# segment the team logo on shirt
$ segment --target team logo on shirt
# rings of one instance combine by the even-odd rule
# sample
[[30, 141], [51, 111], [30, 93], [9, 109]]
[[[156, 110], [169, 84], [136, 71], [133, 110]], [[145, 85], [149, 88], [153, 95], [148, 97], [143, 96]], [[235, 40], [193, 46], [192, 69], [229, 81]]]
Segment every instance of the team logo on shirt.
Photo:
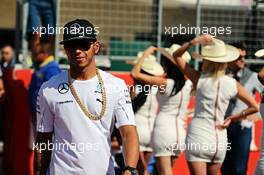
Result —
[[69, 90], [69, 85], [66, 83], [63, 83], [59, 84], [58, 88], [58, 92], [61, 94], [64, 94], [68, 92]]
[[96, 93], [102, 93], [102, 90], [100, 84], [98, 84], [95, 91], [93, 92]]

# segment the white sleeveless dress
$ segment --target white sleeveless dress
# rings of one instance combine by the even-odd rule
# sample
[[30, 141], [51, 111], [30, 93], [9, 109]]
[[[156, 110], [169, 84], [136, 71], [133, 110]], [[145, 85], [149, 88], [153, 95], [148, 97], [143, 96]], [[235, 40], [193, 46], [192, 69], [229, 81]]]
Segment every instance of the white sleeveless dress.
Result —
[[186, 140], [186, 157], [187, 161], [191, 162], [196, 161], [216, 163], [222, 163], [224, 160], [227, 148], [230, 149], [230, 145], [227, 144], [227, 133], [226, 129], [220, 130], [216, 128], [216, 124], [223, 124], [224, 120], [225, 113], [227, 109], [230, 99], [237, 95], [237, 87], [235, 79], [232, 78], [225, 75], [218, 78], [211, 77], [202, 74], [198, 82], [197, 87], [195, 103], [195, 113], [190, 125], [188, 129]]
[[[147, 97], [146, 101], [139, 109], [135, 115], [135, 119], [137, 127], [137, 129], [139, 137], [140, 151], [145, 152], [143, 151], [152, 152], [151, 140], [152, 130], [153, 132], [154, 121], [156, 117], [158, 109], [158, 105], [156, 96], [158, 89], [157, 87], [152, 87], [148, 96]], [[138, 90], [137, 88], [135, 93], [136, 95], [139, 93]]]
[[174, 80], [170, 79], [167, 79], [167, 84], [166, 88], [165, 93], [159, 93], [158, 91], [157, 98], [160, 106], [160, 110], [155, 121], [153, 133], [153, 138], [154, 154], [156, 157], [165, 156], [177, 156], [181, 153], [179, 145], [184, 144], [186, 133], [184, 126], [185, 123], [184, 118], [186, 114], [189, 102], [190, 94], [192, 88], [192, 84], [190, 80], [187, 80], [182, 90], [175, 95], [171, 97], [170, 96], [172, 90], [174, 85]]

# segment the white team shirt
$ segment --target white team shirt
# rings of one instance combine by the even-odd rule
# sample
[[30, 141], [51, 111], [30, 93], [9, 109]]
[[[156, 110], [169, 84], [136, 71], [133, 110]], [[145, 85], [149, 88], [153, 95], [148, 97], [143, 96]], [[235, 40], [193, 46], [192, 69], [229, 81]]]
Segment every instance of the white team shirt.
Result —
[[[63, 72], [55, 76], [43, 84], [39, 92], [37, 108], [37, 132], [54, 132], [53, 142], [51, 148], [53, 147], [51, 160], [48, 174], [55, 175], [114, 175], [114, 166], [111, 157], [111, 133], [115, 122], [117, 128], [124, 125], [135, 125], [134, 114], [132, 108], [130, 96], [128, 90], [124, 81], [110, 74], [100, 70], [99, 72], [103, 80], [106, 91], [106, 111], [101, 120], [90, 120], [83, 112], [74, 98], [68, 86], [68, 72]], [[102, 97], [98, 79], [95, 75], [93, 78], [83, 81], [73, 80], [73, 84], [79, 96], [92, 114], [100, 114], [102, 106]]]

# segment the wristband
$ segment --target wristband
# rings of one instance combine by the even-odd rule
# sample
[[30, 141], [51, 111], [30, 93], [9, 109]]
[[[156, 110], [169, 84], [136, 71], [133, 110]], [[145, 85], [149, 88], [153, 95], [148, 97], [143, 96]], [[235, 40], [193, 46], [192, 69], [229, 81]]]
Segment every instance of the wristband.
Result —
[[123, 169], [123, 173], [127, 170], [133, 175], [139, 175], [137, 169], [133, 167], [127, 166], [126, 165]]

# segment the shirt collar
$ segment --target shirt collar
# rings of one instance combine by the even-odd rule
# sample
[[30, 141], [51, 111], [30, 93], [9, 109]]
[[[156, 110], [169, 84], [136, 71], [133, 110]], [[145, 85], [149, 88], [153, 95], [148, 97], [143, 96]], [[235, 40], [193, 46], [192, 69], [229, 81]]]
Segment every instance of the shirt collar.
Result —
[[47, 64], [53, 61], [54, 61], [54, 56], [49, 56], [46, 60], [39, 65], [39, 68], [46, 66]]

